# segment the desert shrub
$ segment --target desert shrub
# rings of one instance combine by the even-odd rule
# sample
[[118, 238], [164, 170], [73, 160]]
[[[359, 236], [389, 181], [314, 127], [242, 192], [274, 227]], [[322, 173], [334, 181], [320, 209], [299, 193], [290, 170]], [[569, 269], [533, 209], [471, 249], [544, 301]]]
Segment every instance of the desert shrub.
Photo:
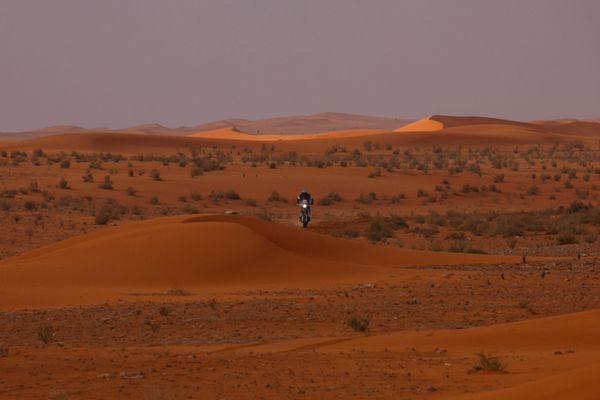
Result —
[[29, 211], [34, 211], [39, 209], [40, 205], [40, 204], [32, 200], [26, 200], [24, 203], [24, 208]]
[[185, 202], [183, 203], [187, 202], [187, 196], [183, 195], [182, 195], [178, 197], [178, 201], [181, 202]]
[[481, 371], [489, 371], [504, 372], [506, 368], [505, 364], [501, 362], [499, 358], [495, 356], [490, 354], [486, 354], [482, 352], [477, 354], [479, 360], [468, 372], [472, 374]]
[[349, 325], [354, 331], [359, 332], [366, 332], [369, 327], [370, 323], [369, 319], [363, 317], [355, 316], [349, 320]]
[[225, 196], [224, 192], [211, 190], [210, 194], [209, 192], [208, 198], [215, 203], [218, 203], [221, 199], [225, 198]]
[[382, 175], [381, 167], [380, 169], [379, 167], [374, 170], [370, 172], [369, 171], [368, 178], [372, 178], [381, 177]]
[[8, 347], [0, 346], [0, 358], [4, 358], [8, 356], [9, 355], [9, 351]]
[[530, 187], [529, 188], [527, 191], [527, 195], [531, 196], [534, 195], [538, 195], [539, 193], [539, 188], [536, 186], [534, 185]]
[[211, 298], [206, 301], [206, 305], [211, 308], [211, 309], [216, 310], [218, 304], [215, 298]]
[[480, 165], [476, 163], [473, 163], [468, 166], [468, 170], [473, 173], [479, 176], [482, 176], [482, 173]]
[[70, 168], [70, 161], [68, 160], [63, 160], [60, 164], [60, 168], [66, 169]]
[[277, 191], [273, 191], [269, 197], [268, 196], [267, 201], [271, 202], [275, 202], [288, 203], [289, 200], [285, 197], [281, 196]]
[[420, 227], [418, 226], [411, 229], [411, 232], [423, 237], [429, 239], [438, 233], [439, 233], [439, 229], [438, 228], [433, 226], [427, 227]]
[[280, 195], [277, 191], [273, 191], [269, 197], [267, 199], [268, 201], [273, 202], [277, 202], [281, 200], [281, 196]]
[[200, 176], [203, 175], [204, 171], [201, 167], [192, 167], [190, 171], [192, 177]]
[[185, 204], [181, 209], [181, 211], [185, 214], [198, 214], [199, 212], [199, 210], [195, 207], [189, 204]]
[[88, 183], [94, 182], [92, 181], [94, 180], [93, 176], [89, 170], [82, 176], [82, 178], [83, 182]]
[[45, 157], [45, 154], [43, 150], [44, 149], [38, 148], [34, 150], [32, 154], [33, 157]]
[[572, 233], [568, 232], [564, 232], [559, 235], [557, 239], [557, 243], [558, 245], [577, 244], [578, 242], [577, 237]]
[[156, 181], [160, 181], [162, 180], [161, 176], [160, 171], [156, 170], [158, 169], [153, 169], [152, 171], [151, 169], [150, 175], [151, 179], [155, 180]]
[[241, 198], [239, 194], [235, 191], [234, 190], [230, 190], [224, 193], [224, 197], [230, 200], [241, 200]]
[[579, 200], [574, 200], [576, 201], [571, 202], [569, 206], [566, 208], [566, 212], [569, 213], [576, 213], [590, 210], [593, 206], [590, 204], [583, 203], [583, 202]]
[[358, 202], [364, 204], [370, 204], [377, 200], [377, 196], [375, 192], [371, 192], [367, 194], [363, 194], [361, 193], [357, 199]]
[[319, 202], [320, 205], [324, 205], [325, 206], [330, 205], [337, 202], [342, 202], [343, 198], [336, 192], [329, 192], [326, 197], [322, 198]]
[[190, 198], [194, 201], [198, 201], [202, 199], [204, 197], [197, 191], [192, 191], [190, 194]]
[[170, 309], [166, 306], [161, 306], [159, 309], [159, 314], [162, 316], [168, 316], [170, 313]]
[[159, 200], [158, 196], [152, 196], [150, 199], [150, 203], [153, 205], [157, 205], [159, 204]]
[[70, 189], [70, 187], [67, 180], [61, 177], [57, 185], [57, 188], [62, 189]]
[[494, 179], [494, 183], [503, 183], [505, 179], [505, 175], [503, 174], [497, 174], [499, 175], [495, 175]]
[[249, 198], [250, 199], [246, 199], [245, 204], [251, 207], [256, 207], [257, 205], [257, 201], [255, 199]]
[[119, 219], [121, 215], [127, 212], [126, 208], [120, 205], [113, 199], [110, 199], [105, 201], [105, 202], [96, 214], [95, 221], [96, 225], [104, 225], [114, 219]]
[[134, 196], [135, 196], [137, 192], [136, 189], [130, 186], [127, 189], [127, 193], [128, 195], [133, 197]]
[[112, 190], [113, 188], [113, 183], [109, 175], [106, 175], [103, 180], [103, 182], [98, 185], [99, 188], [107, 190]]
[[394, 230], [404, 227], [409, 227], [405, 220], [401, 217], [397, 216], [392, 216], [390, 217], [379, 217], [370, 223], [366, 230], [365, 235], [371, 242], [379, 242], [389, 238], [393, 237]]
[[447, 240], [458, 241], [465, 241], [468, 239], [467, 238], [464, 232], [453, 232], [449, 234], [446, 237]]
[[38, 182], [34, 180], [35, 181], [31, 181], [29, 185], [29, 190], [33, 193], [41, 192], [40, 191]]
[[54, 339], [55, 334], [54, 330], [52, 326], [45, 324], [43, 324], [38, 327], [37, 334], [39, 340], [46, 344], [47, 344], [51, 343]]
[[401, 200], [405, 199], [405, 194], [403, 193], [401, 193], [397, 195], [391, 197], [390, 201], [392, 204], [396, 204], [401, 202]]
[[417, 196], [418, 198], [427, 197], [428, 195], [428, 194], [425, 190], [421, 189], [420, 188], [417, 192]]

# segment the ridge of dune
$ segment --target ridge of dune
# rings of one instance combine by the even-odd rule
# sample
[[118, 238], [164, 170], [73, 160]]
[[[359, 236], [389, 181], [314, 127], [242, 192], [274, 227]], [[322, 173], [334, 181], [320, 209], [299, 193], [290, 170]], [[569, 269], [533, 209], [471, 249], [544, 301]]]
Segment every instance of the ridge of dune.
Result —
[[79, 126], [73, 125], [64, 124], [62, 125], [55, 125], [42, 128], [35, 130], [38, 132], [45, 132], [54, 133], [61, 132], [61, 133], [78, 131], [85, 131], [86, 129]]
[[444, 128], [444, 124], [441, 122], [434, 119], [432, 115], [427, 117], [423, 118], [416, 121], [408, 124], [399, 128], [394, 129], [394, 132], [427, 132], [440, 130]]
[[512, 126], [529, 127], [530, 124], [521, 122], [488, 117], [470, 116], [456, 116], [435, 114], [437, 115], [427, 116], [417, 121], [394, 130], [396, 132], [425, 132], [436, 131], [449, 128], [462, 127], [473, 125], [477, 125], [484, 128], [487, 125], [495, 125]]
[[391, 130], [401, 125], [411, 122], [412, 120], [399, 118], [370, 116], [337, 112], [323, 112], [309, 115], [295, 115], [253, 120], [241, 119], [227, 119], [194, 126], [192, 128], [198, 132], [210, 131], [223, 128], [236, 128], [249, 133], [262, 135], [269, 134], [287, 135], [300, 134], [313, 134], [326, 131], [367, 130], [371, 129], [386, 130]]
[[249, 141], [288, 141], [307, 140], [320, 139], [343, 138], [366, 136], [381, 134], [388, 132], [384, 130], [372, 129], [327, 131], [311, 134], [254, 134], [245, 132], [237, 128], [222, 128], [214, 130], [190, 134], [188, 137], [211, 139], [236, 140]]
[[[319, 286], [339, 282], [381, 278], [393, 268], [421, 265], [476, 263], [515, 261], [515, 257], [492, 256], [421, 251], [369, 245], [326, 236], [296, 228], [239, 216], [201, 216], [197, 217], [168, 217], [128, 224], [80, 236], [14, 257], [0, 261], [0, 290], [5, 296], [0, 308], [7, 305], [35, 304], [34, 299], [22, 299], [18, 293], [39, 291], [40, 303], [52, 298], [72, 300], [81, 296], [82, 291], [98, 291], [103, 296], [117, 288], [141, 288], [190, 286], [201, 287], [231, 287], [260, 284], [299, 285], [306, 283]], [[312, 251], [307, 255], [306, 248]]]

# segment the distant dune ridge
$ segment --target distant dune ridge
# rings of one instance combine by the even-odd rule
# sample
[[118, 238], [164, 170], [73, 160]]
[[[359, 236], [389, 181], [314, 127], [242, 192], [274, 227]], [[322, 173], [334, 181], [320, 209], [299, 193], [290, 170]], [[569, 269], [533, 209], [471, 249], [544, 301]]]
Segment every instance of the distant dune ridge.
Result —
[[0, 140], [9, 139], [27, 139], [54, 134], [92, 132], [117, 132], [153, 135], [176, 136], [186, 136], [196, 132], [210, 131], [223, 128], [233, 128], [253, 134], [299, 134], [316, 133], [326, 131], [368, 129], [392, 130], [413, 121], [409, 119], [371, 116], [332, 112], [324, 112], [310, 115], [297, 115], [255, 120], [239, 119], [225, 119], [192, 126], [183, 126], [171, 128], [155, 123], [143, 124], [130, 127], [117, 129], [97, 128], [89, 129], [71, 125], [58, 125], [30, 131], [14, 132], [0, 132]]
[[288, 143], [287, 151], [295, 151], [294, 146], [302, 146], [303, 150], [321, 152], [326, 148], [335, 144], [360, 147], [365, 140], [400, 146], [488, 146], [549, 145], [574, 141], [583, 141], [592, 146], [597, 146], [600, 135], [600, 122], [565, 118], [556, 120], [541, 120], [526, 122], [475, 116], [432, 115], [416, 121], [400, 119], [337, 113], [321, 113], [307, 116], [294, 116], [252, 121], [237, 119], [224, 120], [190, 127], [170, 128], [157, 124], [144, 124], [118, 130], [98, 129], [87, 129], [76, 126], [62, 125], [40, 129], [36, 131], [15, 133], [0, 133], [0, 144], [5, 148], [38, 148], [91, 151], [170, 151], [179, 148], [197, 145], [228, 145], [245, 142], [281, 142]]

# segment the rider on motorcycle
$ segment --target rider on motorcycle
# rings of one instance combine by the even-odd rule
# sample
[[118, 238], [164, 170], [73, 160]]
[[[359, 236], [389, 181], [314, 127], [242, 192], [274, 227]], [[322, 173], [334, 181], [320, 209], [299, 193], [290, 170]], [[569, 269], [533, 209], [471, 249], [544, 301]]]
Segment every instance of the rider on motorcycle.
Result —
[[307, 224], [309, 220], [310, 222], [311, 210], [311, 205], [313, 205], [314, 201], [313, 197], [312, 197], [308, 191], [304, 190], [303, 189], [297, 197], [297, 205], [302, 207], [306, 210], [301, 210], [301, 212], [300, 221], [303, 222], [304, 226], [306, 226], [302, 220], [302, 211], [306, 212], [308, 219]]

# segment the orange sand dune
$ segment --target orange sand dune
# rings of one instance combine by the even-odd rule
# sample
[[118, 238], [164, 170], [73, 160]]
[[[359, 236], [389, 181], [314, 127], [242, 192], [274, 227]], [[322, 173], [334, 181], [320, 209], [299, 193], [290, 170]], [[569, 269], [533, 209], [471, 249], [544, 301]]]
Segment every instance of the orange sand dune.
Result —
[[203, 131], [208, 131], [226, 128], [233, 128], [254, 134], [302, 134], [338, 130], [390, 130], [403, 125], [412, 121], [407, 119], [367, 116], [355, 114], [325, 112], [311, 115], [297, 115], [255, 120], [241, 119], [237, 118], [220, 120], [193, 126], [166, 127], [158, 123], [142, 124], [130, 127], [116, 129], [100, 128], [89, 129], [71, 125], [58, 125], [34, 130], [17, 132], [0, 132], [0, 139], [21, 140], [58, 134], [90, 132], [121, 133], [130, 133], [148, 135], [177, 136], [184, 136]]
[[254, 134], [298, 134], [315, 133], [334, 130], [363, 130], [367, 129], [390, 130], [410, 122], [412, 120], [386, 117], [377, 117], [334, 112], [324, 112], [310, 115], [297, 115], [271, 118], [259, 120], [233, 119], [222, 120], [194, 126], [195, 131], [209, 131], [224, 128], [234, 128]]
[[222, 128], [210, 131], [195, 133], [187, 136], [198, 138], [205, 138], [250, 141], [261, 141], [265, 142], [274, 141], [291, 141], [302, 140], [325, 139], [342, 139], [352, 137], [361, 137], [386, 133], [385, 130], [370, 129], [358, 130], [349, 130], [329, 131], [312, 134], [295, 134], [291, 135], [275, 134], [264, 134], [258, 135], [246, 133], [234, 128]]
[[395, 129], [394, 132], [424, 132], [435, 131], [440, 130], [444, 128], [444, 124], [442, 122], [435, 120], [432, 116], [428, 116], [412, 123], [406, 125], [402, 127]]
[[[445, 358], [452, 360], [447, 366], [447, 372], [455, 376], [466, 373], [468, 365], [462, 365], [463, 360], [474, 359], [475, 353], [482, 352], [498, 355], [503, 361], [508, 362], [507, 374], [498, 374], [496, 379], [502, 386], [511, 385], [506, 389], [445, 397], [458, 400], [543, 399], [598, 399], [597, 380], [600, 375], [600, 309], [583, 312], [518, 322], [459, 330], [402, 331], [383, 335], [308, 340], [304, 339], [278, 342], [254, 346], [250, 349], [243, 349], [239, 352], [270, 353], [291, 352], [300, 349], [309, 349], [322, 354], [351, 354], [358, 351], [362, 354], [396, 354], [412, 351], [419, 357], [434, 359], [434, 349], [444, 349]], [[470, 375], [471, 380], [490, 379], [484, 376]], [[452, 365], [460, 360], [460, 365]]]
[[532, 124], [542, 129], [567, 135], [590, 136], [600, 136], [600, 123], [592, 121], [566, 120], [561, 120], [559, 121], [538, 121], [532, 122]]
[[470, 116], [459, 116], [433, 115], [422, 119], [394, 130], [396, 132], [411, 132], [452, 131], [452, 129], [463, 131], [477, 131], [482, 133], [507, 132], [514, 134], [518, 133], [522, 135], [532, 132], [551, 134], [574, 135], [581, 136], [600, 135], [600, 124], [593, 121], [581, 121], [574, 119], [566, 119], [550, 121], [539, 120], [541, 121], [521, 122], [494, 118]]
[[581, 400], [596, 400], [599, 398], [598, 383], [598, 378], [600, 375], [600, 364], [596, 364], [586, 367], [578, 368], [562, 373], [552, 374], [548, 377], [532, 382], [501, 390], [494, 391], [487, 393], [481, 393], [465, 395], [457, 397], [452, 397], [453, 400], [504, 400], [508, 399], [515, 400], [570, 400], [574, 399]]
[[470, 116], [433, 115], [421, 119], [413, 123], [396, 129], [395, 132], [406, 132], [429, 131], [441, 130], [445, 128], [462, 127], [472, 125], [499, 125], [514, 126], [529, 127], [529, 124], [521, 122], [486, 117]]
[[1, 308], [9, 307], [98, 301], [107, 299], [124, 290], [155, 288], [167, 289], [172, 287], [227, 288], [261, 284], [295, 287], [309, 284], [313, 287], [337, 285], [341, 282], [376, 280], [402, 271], [396, 268], [419, 265], [477, 263], [516, 261], [515, 257], [491, 256], [421, 251], [368, 245], [325, 236], [295, 228], [239, 216], [201, 216], [192, 218], [172, 217], [129, 224], [77, 237], [0, 262], [0, 278]]

